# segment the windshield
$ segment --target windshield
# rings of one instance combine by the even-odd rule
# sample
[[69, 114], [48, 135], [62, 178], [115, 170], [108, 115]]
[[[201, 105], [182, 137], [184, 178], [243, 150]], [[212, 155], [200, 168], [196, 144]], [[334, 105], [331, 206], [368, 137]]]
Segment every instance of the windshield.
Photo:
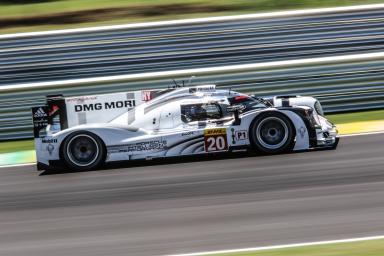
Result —
[[247, 110], [262, 108], [266, 108], [267, 106], [263, 99], [256, 98], [246, 95], [241, 95], [239, 96], [238, 96], [231, 98], [228, 99], [231, 105], [235, 105], [240, 104], [246, 107], [244, 111], [249, 111]]

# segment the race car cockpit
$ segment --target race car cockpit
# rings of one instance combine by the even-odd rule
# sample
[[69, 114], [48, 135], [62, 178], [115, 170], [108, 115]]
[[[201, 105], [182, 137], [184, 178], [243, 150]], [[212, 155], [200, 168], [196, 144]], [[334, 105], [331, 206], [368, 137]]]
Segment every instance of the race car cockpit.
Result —
[[223, 112], [219, 104], [217, 103], [199, 103], [197, 104], [191, 104], [181, 105], [181, 120], [185, 123], [187, 123], [197, 121], [213, 120], [222, 118], [223, 114]]

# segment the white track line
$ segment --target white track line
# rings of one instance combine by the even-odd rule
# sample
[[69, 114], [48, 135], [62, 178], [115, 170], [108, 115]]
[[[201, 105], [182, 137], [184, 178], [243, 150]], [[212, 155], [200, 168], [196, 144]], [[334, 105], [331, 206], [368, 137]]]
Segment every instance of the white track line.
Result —
[[281, 245], [269, 246], [249, 248], [236, 249], [201, 252], [193, 253], [179, 254], [167, 255], [170, 256], [201, 256], [218, 254], [235, 253], [258, 251], [270, 250], [279, 249], [292, 248], [308, 246], [325, 245], [340, 243], [346, 243], [366, 241], [381, 239], [384, 239], [384, 235], [380, 235], [382, 236], [375, 236], [356, 238], [346, 239], [334, 240], [314, 242], [302, 243], [289, 244]]
[[17, 167], [28, 166], [33, 166], [37, 164], [35, 163], [25, 163], [23, 164], [8, 165], [4, 165], [0, 166], [0, 169], [3, 168]]
[[249, 14], [241, 15], [225, 16], [201, 18], [187, 19], [153, 22], [138, 23], [118, 25], [103, 26], [72, 29], [55, 30], [49, 31], [32, 32], [8, 34], [0, 35], [0, 39], [9, 39], [23, 37], [32, 37], [50, 35], [62, 35], [72, 33], [100, 32], [113, 30], [145, 28], [152, 27], [169, 26], [189, 24], [195, 24], [213, 22], [233, 21], [247, 19], [255, 19], [283, 17], [290, 16], [311, 15], [329, 13], [333, 13], [357, 11], [361, 11], [374, 10], [384, 8], [384, 4], [371, 4], [369, 5], [363, 5], [340, 7], [326, 8], [322, 8], [299, 10], [283, 11], [264, 13]]
[[352, 137], [357, 136], [368, 135], [379, 134], [383, 134], [384, 132], [384, 131], [377, 131], [375, 132], [370, 132], [358, 133], [350, 134], [340, 135], [340, 137]]

